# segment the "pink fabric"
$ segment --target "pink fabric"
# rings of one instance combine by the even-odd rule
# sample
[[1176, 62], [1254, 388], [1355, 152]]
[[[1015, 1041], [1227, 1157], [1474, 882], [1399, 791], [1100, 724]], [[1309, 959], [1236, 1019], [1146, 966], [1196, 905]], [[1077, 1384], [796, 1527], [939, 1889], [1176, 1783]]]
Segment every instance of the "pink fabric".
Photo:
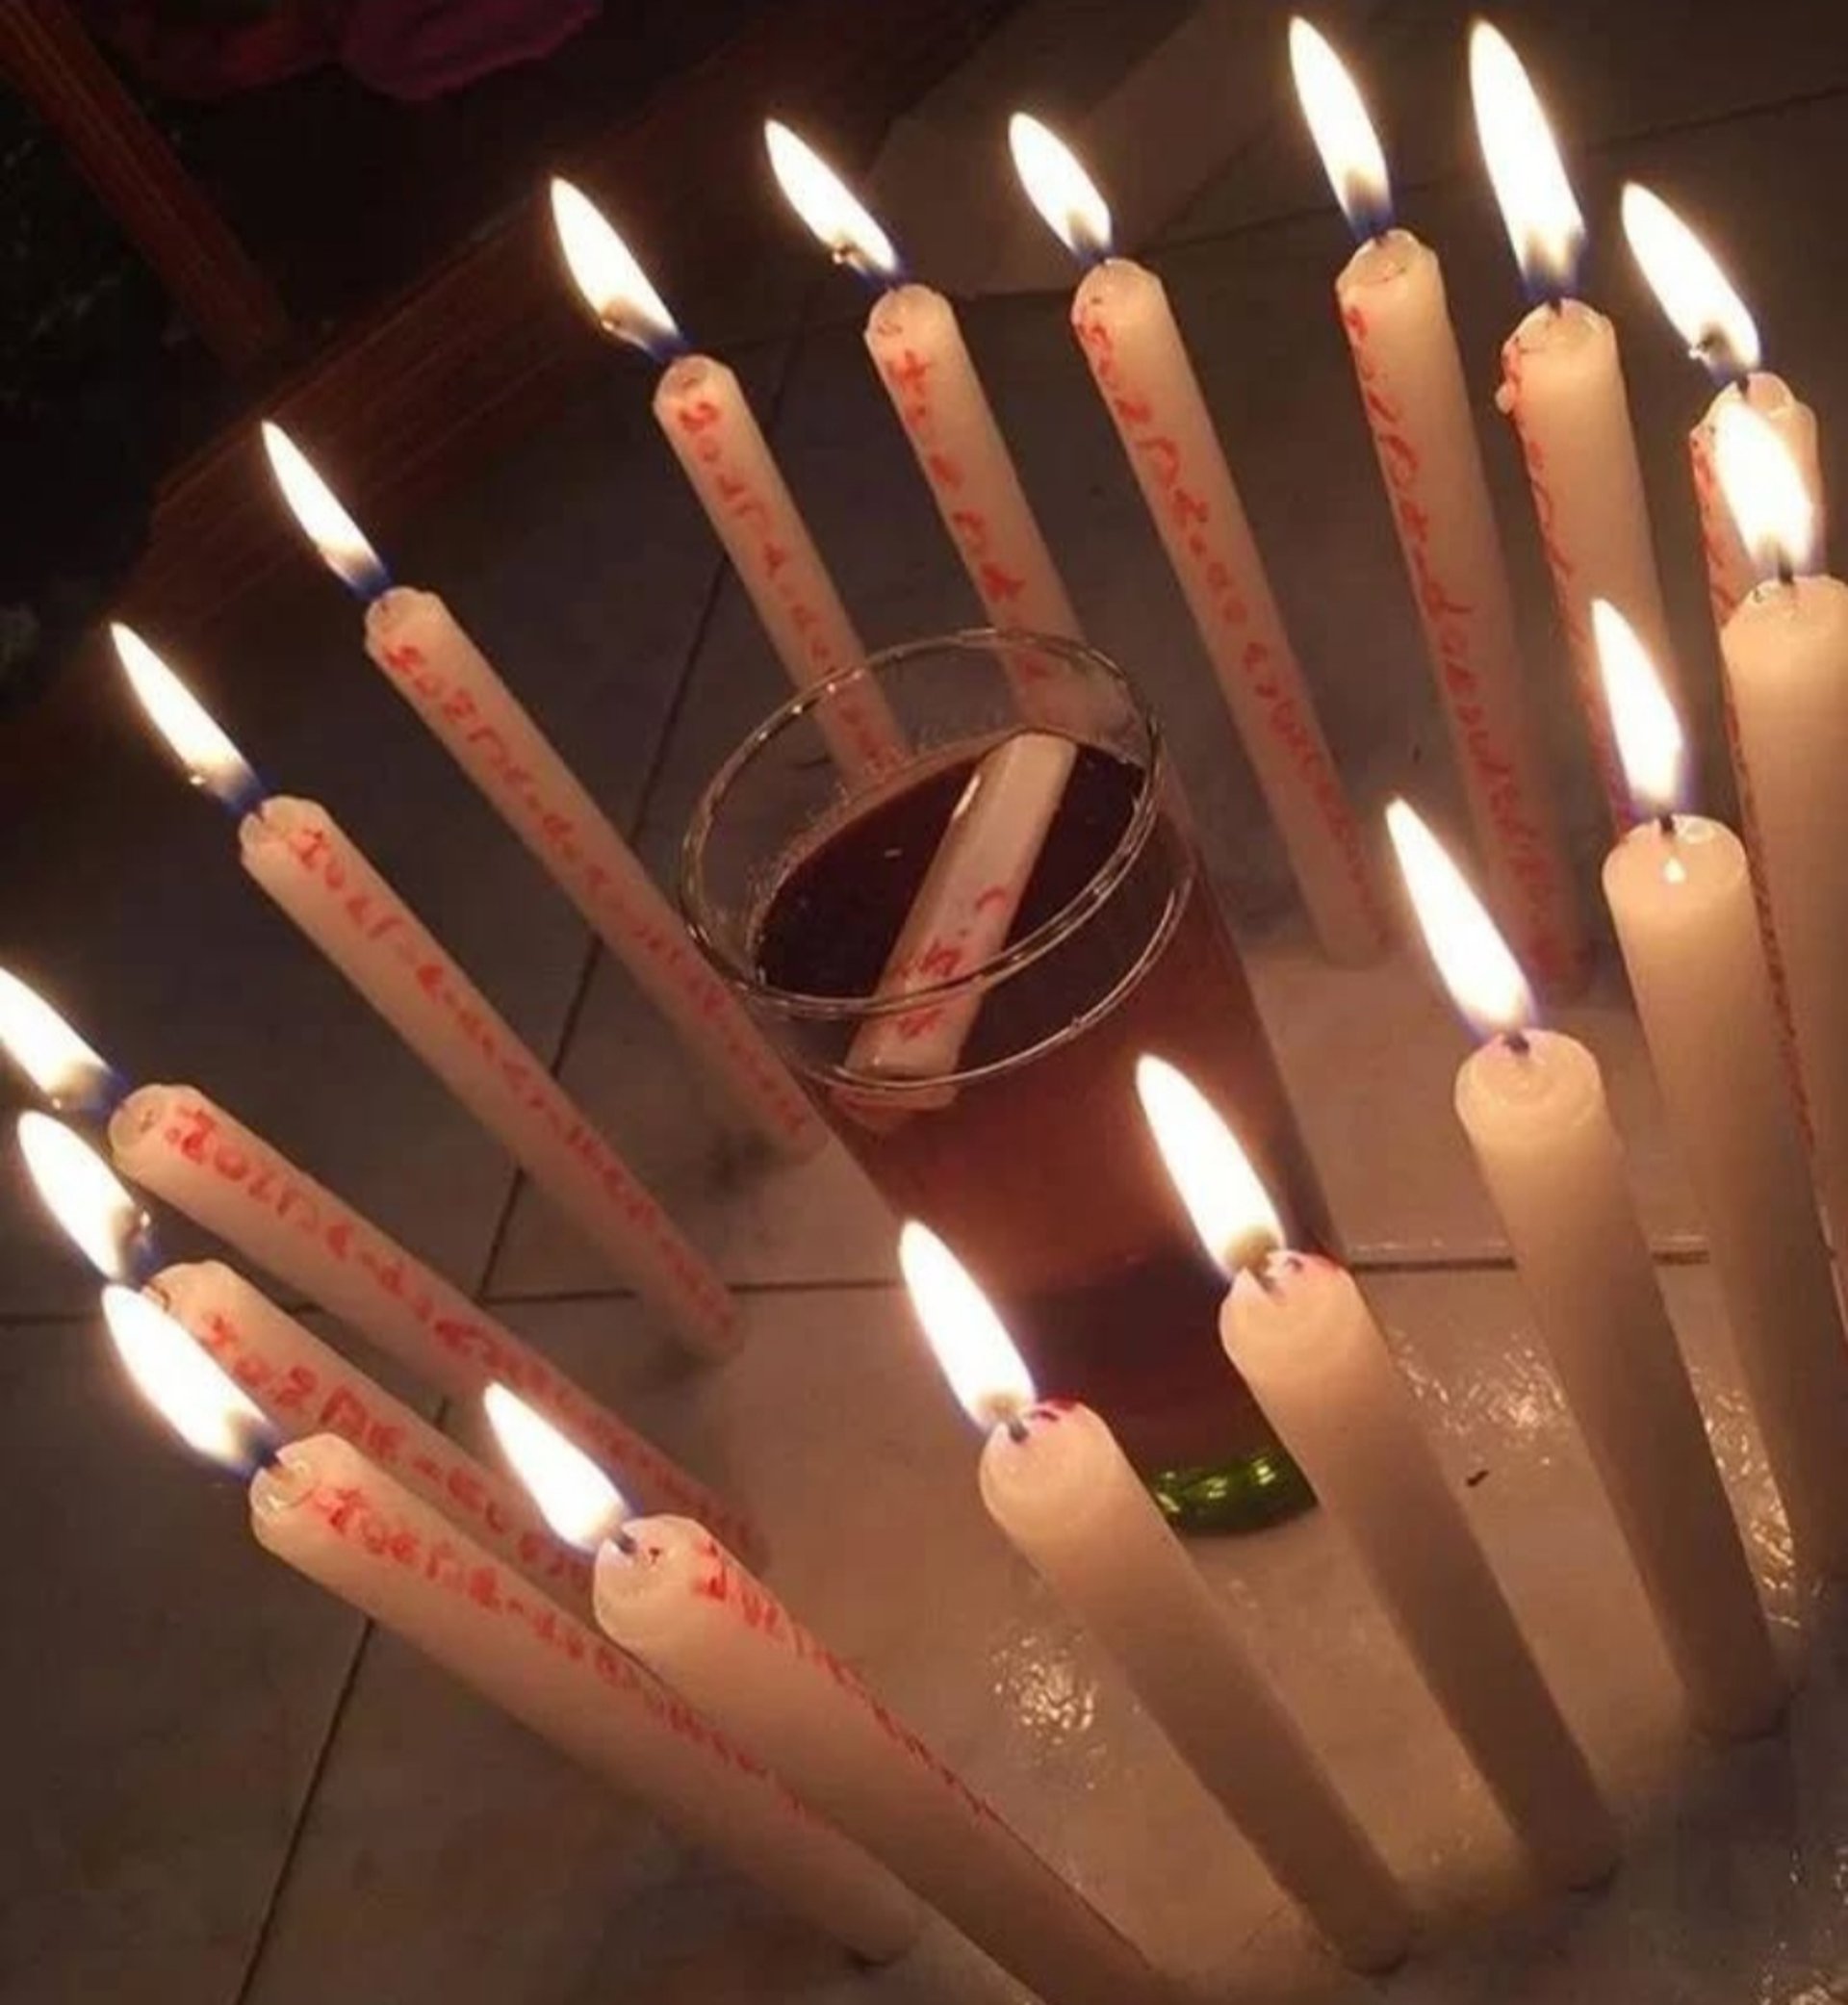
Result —
[[210, 25], [164, 18], [158, 0], [92, 0], [85, 11], [99, 32], [124, 52], [159, 88], [178, 96], [210, 100], [337, 62], [371, 89], [402, 101], [421, 102], [445, 94], [501, 68], [545, 58], [600, 13], [602, 0], [282, 0], [247, 20]]

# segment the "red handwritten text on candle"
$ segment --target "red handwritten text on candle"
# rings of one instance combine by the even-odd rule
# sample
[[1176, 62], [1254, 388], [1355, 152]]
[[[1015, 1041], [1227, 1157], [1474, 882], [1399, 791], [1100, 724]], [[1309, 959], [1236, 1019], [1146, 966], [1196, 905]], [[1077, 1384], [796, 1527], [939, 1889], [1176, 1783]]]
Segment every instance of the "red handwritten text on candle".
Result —
[[686, 1004], [785, 1136], [801, 1136], [815, 1119], [806, 1099], [768, 1054], [670, 910], [639, 874], [629, 882], [597, 854], [623, 856], [621, 841], [585, 798], [561, 809], [541, 784], [551, 749], [511, 700], [483, 707], [469, 689], [448, 680], [415, 644], [383, 645], [377, 656], [420, 713], [536, 851], [554, 860], [577, 888], [591, 917], [620, 954], [635, 957], [655, 970], [665, 992]]
[[1119, 353], [1108, 317], [1088, 306], [1082, 290], [1074, 302], [1072, 325], [1178, 572], [1191, 586], [1190, 596], [1202, 624], [1231, 643], [1238, 677], [1256, 708], [1260, 729], [1282, 749], [1304, 792], [1316, 806], [1326, 840], [1371, 930], [1382, 939], [1388, 932], [1368, 852], [1318, 723], [1304, 697], [1298, 671], [1279, 634], [1270, 638], [1256, 629], [1227, 540], [1232, 525], [1218, 520], [1149, 387], [1138, 381]]
[[203, 1347], [266, 1411], [283, 1422], [293, 1436], [327, 1431], [343, 1437], [374, 1464], [419, 1481], [425, 1497], [448, 1515], [462, 1511], [501, 1553], [541, 1584], [560, 1584], [587, 1601], [591, 1584], [591, 1562], [553, 1538], [516, 1492], [434, 1433], [408, 1438], [405, 1427], [376, 1408], [376, 1391], [354, 1375], [326, 1375], [299, 1362], [288, 1363], [266, 1351], [261, 1331], [243, 1325], [222, 1308], [214, 1308], [187, 1324]]
[[[619, 1485], [659, 1508], [680, 1509], [720, 1529], [730, 1543], [754, 1549], [756, 1531], [538, 1353], [475, 1305], [211, 1103], [182, 1091], [164, 1096], [158, 1120], [145, 1131], [149, 1140], [208, 1173], [239, 1201], [287, 1225], [356, 1276], [384, 1302], [375, 1318], [355, 1318], [370, 1329], [389, 1331], [405, 1362], [457, 1397], [473, 1400], [491, 1382], [502, 1382], [546, 1413], [609, 1469]], [[407, 1321], [424, 1341], [407, 1337]]]
[[[933, 380], [937, 365], [900, 339], [884, 338], [873, 349], [878, 367], [953, 541], [994, 626], [1075, 633], [1076, 622], [998, 436], [988, 425], [988, 487], [1001, 506], [1000, 517], [965, 498], [966, 470], [947, 440]], [[1027, 713], [1040, 723], [1070, 730], [1076, 722], [1054, 662], [1025, 647], [1009, 650], [1008, 667]]]
[[[717, 1542], [706, 1538], [698, 1549], [699, 1567], [689, 1582], [693, 1595], [721, 1607], [767, 1645], [783, 1650], [813, 1674], [828, 1681], [872, 1720], [879, 1732], [943, 1788], [975, 1819], [1008, 1830], [1005, 1820], [952, 1769], [932, 1748], [881, 1702], [845, 1661], [795, 1620], [770, 1592], [735, 1563]], [[638, 1527], [644, 1562], [650, 1555], [644, 1528]]]
[[1547, 830], [1540, 781], [1526, 769], [1518, 720], [1502, 712], [1497, 694], [1475, 666], [1474, 606], [1445, 581], [1433, 545], [1433, 525], [1446, 498], [1426, 488], [1421, 456], [1385, 367], [1371, 347], [1368, 319], [1360, 306], [1345, 301], [1342, 311], [1364, 402], [1424, 629], [1438, 666], [1437, 680], [1478, 821], [1494, 831], [1498, 855], [1490, 860], [1513, 903], [1519, 952], [1545, 983], [1569, 984], [1579, 970], [1579, 952], [1563, 920], [1569, 909]]
[[765, 1787], [797, 1820], [813, 1822], [813, 1813], [769, 1770], [609, 1642], [504, 1574], [499, 1566], [463, 1551], [444, 1537], [430, 1538], [357, 1483], [319, 1484], [300, 1507], [312, 1511], [344, 1542], [376, 1561], [416, 1576], [458, 1601], [466, 1601], [519, 1631], [625, 1703], [634, 1706], [659, 1729], [725, 1767]]
[[[702, 392], [670, 391], [664, 379], [661, 414], [700, 490], [739, 541], [755, 553], [769, 582], [769, 590], [801, 653], [808, 681], [819, 681], [854, 665], [860, 656], [844, 614], [807, 531], [785, 495], [760, 488], [733, 449], [726, 409], [718, 399]], [[842, 727], [857, 759], [874, 774], [889, 768], [902, 750], [882, 706], [848, 693], [838, 696], [830, 712]]]
[[1603, 784], [1613, 827], [1621, 834], [1637, 819], [1608, 715], [1586, 594], [1578, 581], [1581, 567], [1559, 534], [1557, 503], [1549, 479], [1545, 448], [1525, 421], [1522, 395], [1524, 353], [1519, 334], [1505, 342], [1502, 353], [1503, 384], [1498, 402], [1514, 425], [1527, 476], [1539, 534], [1553, 588], [1556, 610], [1566, 638], [1596, 769]]
[[582, 1167], [603, 1202], [636, 1234], [654, 1247], [679, 1297], [708, 1326], [728, 1328], [735, 1313], [724, 1291], [646, 1190], [637, 1182], [540, 1064], [357, 854], [329, 824], [303, 819], [287, 826], [275, 847], [316, 889], [321, 909], [372, 946], [389, 942], [390, 954], [412, 975], [416, 994], [427, 1008], [451, 1024], [483, 1062], [479, 1077], [523, 1125], [533, 1123], [550, 1132]]

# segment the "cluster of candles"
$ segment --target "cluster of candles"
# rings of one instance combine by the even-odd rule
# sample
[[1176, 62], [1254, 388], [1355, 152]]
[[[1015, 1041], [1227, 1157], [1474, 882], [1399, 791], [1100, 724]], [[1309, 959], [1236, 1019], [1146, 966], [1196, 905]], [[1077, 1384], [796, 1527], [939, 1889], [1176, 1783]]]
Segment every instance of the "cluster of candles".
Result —
[[[874, 1960], [902, 1954], [931, 1903], [1042, 1997], [1086, 2005], [1166, 1995], [1166, 1979], [749, 1570], [764, 1550], [752, 1523], [390, 1236], [192, 1086], [130, 1085], [34, 991], [0, 974], [0, 1038], [52, 1108], [101, 1132], [114, 1170], [65, 1121], [24, 1115], [20, 1142], [46, 1202], [107, 1277], [105, 1319], [126, 1367], [190, 1444], [246, 1476], [256, 1538]], [[1720, 823], [1681, 811], [1684, 747], [1667, 684], [1665, 630], [1612, 328], [1567, 293], [1582, 227], [1535, 100], [1506, 42], [1478, 27], [1472, 70], [1495, 189], [1541, 303], [1506, 343], [1502, 405], [1517, 423], [1596, 756], [1619, 831], [1604, 884], [1675, 1136], [1690, 1165], [1747, 1391], [1800, 1555], [1819, 1572], [1848, 1575], [1848, 1359], [1827, 1238], [1848, 1245], [1848, 588], [1810, 572], [1820, 531], [1813, 419], [1758, 362], [1752, 321], [1699, 244], [1645, 191], [1626, 194], [1630, 240], [1689, 344], [1728, 381], [1691, 441], [1751, 855]], [[1433, 959], [1482, 1041], [1458, 1073], [1455, 1107], [1695, 1721], [1723, 1737], [1761, 1733], [1781, 1714], [1785, 1685], [1631, 1199], [1595, 1059], [1536, 1023], [1528, 980], [1569, 989], [1584, 945], [1525, 709], [1514, 620], [1436, 258], [1390, 219], [1385, 167], [1354, 88], [1325, 41], [1297, 21], [1291, 47], [1307, 116], [1361, 244], [1336, 293], [1474, 817], [1487, 904], [1404, 803], [1387, 826]], [[1328, 1258], [1296, 1251], [1230, 1130], [1187, 1078], [1150, 1052], [1137, 1090], [1178, 1198], [1226, 1278], [1222, 1344], [1346, 1538], [1460, 1742], [1545, 1881], [1584, 1887], [1613, 1867], [1615, 1827], [1354, 1280]], [[1414, 1926], [1409, 1899], [1094, 1411], [1039, 1396], [997, 1316], [950, 1248], [913, 1221], [899, 1249], [916, 1313], [959, 1399], [987, 1432], [980, 1489], [994, 1522], [1113, 1656], [1175, 1750], [1343, 1959], [1371, 1970], [1398, 1961]], [[321, 805], [275, 796], [145, 643], [116, 629], [125, 672], [192, 779], [237, 814], [244, 867], [698, 1353], [724, 1356], [737, 1337], [730, 1295], [624, 1163]], [[1386, 940], [1385, 909], [1160, 280], [1109, 251], [1109, 215], [1071, 156], [1042, 125], [1015, 119], [1014, 153], [1031, 194], [1090, 267], [1071, 316], [1330, 956], [1362, 962]], [[822, 1139], [815, 1116], [607, 820], [438, 597], [393, 584], [365, 537], [287, 437], [266, 426], [270, 462], [305, 530], [366, 605], [366, 649], [770, 1141], [800, 1156]], [[770, 128], [777, 174], [824, 243], [880, 285], [865, 339], [974, 585], [1014, 650], [1024, 733], [969, 840], [1027, 844], [1064, 783], [1073, 720], [1040, 687], [1029, 632], [1076, 637], [1077, 621], [944, 298], [909, 282], [880, 226], [793, 134]], [[689, 351], [635, 260], [580, 193], [553, 187], [566, 259], [604, 327], [665, 361], [654, 410], [794, 681], [809, 686], [864, 654], [730, 370]], [[220, 1262], [164, 1267], [151, 1224], [119, 1170], [458, 1400], [482, 1402], [518, 1481], [470, 1455]], [[834, 710], [833, 754], [849, 774], [878, 776], [903, 753], [895, 720], [873, 698]], [[926, 882], [958, 897], [954, 856]]]

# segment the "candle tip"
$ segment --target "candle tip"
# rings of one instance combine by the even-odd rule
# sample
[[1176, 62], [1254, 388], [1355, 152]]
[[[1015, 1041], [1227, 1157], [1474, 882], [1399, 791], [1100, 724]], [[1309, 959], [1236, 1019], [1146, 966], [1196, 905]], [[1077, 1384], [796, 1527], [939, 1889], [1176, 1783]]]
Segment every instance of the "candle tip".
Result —
[[1378, 137], [1351, 74], [1326, 38], [1302, 16], [1295, 16], [1290, 23], [1288, 47], [1298, 102], [1335, 195], [1357, 241], [1364, 243], [1377, 239], [1393, 226], [1391, 181]]
[[1717, 384], [1743, 384], [1761, 358], [1759, 336], [1753, 317], [1706, 244], [1667, 203], [1644, 185], [1626, 183], [1620, 199], [1623, 227], [1632, 254], [1669, 321]]
[[914, 1315], [955, 1397], [978, 1426], [1008, 1426], [1034, 1401], [1035, 1389], [1024, 1361], [997, 1313], [975, 1280], [941, 1239], [914, 1219], [902, 1224], [898, 1249], [900, 1266]]
[[548, 1524], [561, 1540], [583, 1551], [593, 1551], [616, 1534], [629, 1511], [622, 1493], [596, 1462], [557, 1427], [504, 1386], [494, 1383], [483, 1392], [483, 1405], [500, 1448]]
[[274, 1430], [263, 1413], [184, 1326], [146, 1296], [114, 1284], [102, 1293], [105, 1320], [113, 1345], [136, 1387], [191, 1448], [223, 1467], [246, 1476], [275, 1440]]
[[127, 1094], [127, 1083], [42, 996], [10, 970], [0, 966], [0, 1045], [54, 1109], [96, 1119], [111, 1114]]
[[557, 239], [571, 280], [605, 333], [640, 348], [660, 363], [686, 351], [687, 342], [661, 297], [626, 243], [595, 205], [572, 182], [554, 176], [550, 183], [550, 203]]
[[112, 621], [109, 631], [122, 670], [148, 719], [186, 770], [192, 784], [213, 794], [234, 816], [241, 817], [261, 806], [266, 792], [256, 772], [195, 697], [132, 628]]
[[1478, 139], [1493, 188], [1529, 297], [1540, 303], [1554, 303], [1571, 294], [1584, 244], [1584, 224], [1552, 129], [1526, 69], [1507, 39], [1488, 21], [1477, 19], [1472, 26], [1469, 48], [1471, 89]]
[[1533, 1020], [1533, 996], [1523, 970], [1468, 880], [1418, 813], [1403, 799], [1394, 799], [1385, 810], [1389, 836], [1414, 909], [1414, 915], [1444, 987], [1477, 1037], [1521, 1030]]

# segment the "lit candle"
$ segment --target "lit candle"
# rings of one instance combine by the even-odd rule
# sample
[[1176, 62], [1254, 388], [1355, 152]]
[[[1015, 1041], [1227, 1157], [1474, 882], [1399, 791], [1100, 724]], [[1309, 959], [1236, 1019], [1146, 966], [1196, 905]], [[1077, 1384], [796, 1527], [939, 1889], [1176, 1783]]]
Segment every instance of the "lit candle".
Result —
[[1848, 1571], [1848, 1355], [1832, 1270], [1811, 1192], [1804, 1143], [1781, 1051], [1745, 851], [1732, 833], [1717, 821], [1678, 811], [1684, 760], [1681, 727], [1636, 636], [1618, 613], [1600, 603], [1594, 609], [1619, 744], [1639, 806], [1653, 816], [1621, 841], [1604, 866], [1605, 890], [1670, 1121], [1695, 1186], [1709, 1251], [1766, 1453], [1801, 1555], [1825, 1572]]
[[1722, 629], [1721, 643], [1735, 776], [1741, 799], [1750, 802], [1755, 874], [1760, 878], [1788, 1001], [1824, 1222], [1838, 1260], [1848, 1249], [1848, 959], [1841, 950], [1848, 934], [1848, 585], [1815, 572], [1814, 514], [1799, 470], [1763, 417], [1738, 398], [1722, 398], [1715, 419], [1715, 458], [1722, 489], [1764, 582], [1748, 594]]
[[722, 1283], [613, 1149], [319, 803], [267, 794], [252, 768], [182, 683], [130, 629], [112, 629], [130, 683], [156, 727], [194, 782], [237, 817], [244, 868], [555, 1202], [690, 1348], [709, 1356], [729, 1353], [737, 1342], [735, 1304]]
[[277, 1440], [326, 1431], [338, 1434], [556, 1599], [578, 1609], [589, 1606], [591, 1576], [580, 1555], [553, 1535], [522, 1490], [479, 1462], [270, 1301], [237, 1272], [219, 1263], [163, 1267], [151, 1221], [96, 1154], [67, 1127], [42, 1114], [27, 1113], [16, 1123], [20, 1147], [41, 1200], [86, 1256], [109, 1280], [138, 1283], [213, 1357], [261, 1411]]
[[188, 1443], [218, 1463], [248, 1477], [252, 1533], [270, 1553], [405, 1641], [592, 1772], [637, 1799], [665, 1824], [724, 1859], [820, 1929], [867, 1960], [889, 1961], [909, 1947], [922, 1920], [916, 1905], [887, 1874], [811, 1814], [765, 1766], [587, 1627], [567, 1614], [343, 1440], [324, 1433], [278, 1447], [260, 1410], [169, 1317], [144, 1297], [114, 1287], [104, 1297], [111, 1335], [136, 1382]]
[[1644, 275], [1687, 348], [1719, 387], [1712, 402], [1688, 438], [1711, 607], [1716, 626], [1722, 626], [1758, 580], [1757, 570], [1721, 494], [1714, 460], [1714, 424], [1720, 406], [1729, 397], [1742, 398], [1765, 419], [1798, 467], [1814, 512], [1817, 552], [1827, 541], [1815, 416], [1779, 375], [1760, 371], [1761, 347], [1755, 320], [1703, 242], [1664, 201], [1633, 182], [1623, 190], [1622, 211], [1627, 239]]
[[1073, 296], [1071, 324], [1175, 574], [1320, 940], [1332, 960], [1357, 964], [1376, 958], [1389, 933], [1368, 847], [1336, 768], [1161, 278], [1138, 263], [1110, 255], [1109, 209], [1067, 146], [1037, 120], [1015, 114], [1009, 128], [1014, 162], [1029, 197], [1057, 234], [1089, 269]]
[[654, 1508], [699, 1514], [740, 1551], [761, 1554], [761, 1538], [752, 1524], [458, 1289], [191, 1085], [131, 1087], [42, 998], [0, 968], [0, 1043], [53, 1106], [107, 1123], [109, 1153], [119, 1171], [379, 1346], [427, 1384], [454, 1398], [473, 1400], [497, 1379], [513, 1385], [599, 1456], [629, 1493]]
[[596, 1615], [604, 1632], [715, 1721], [760, 1750], [802, 1795], [887, 1865], [1021, 1983], [1058, 2005], [1130, 2005], [1168, 1994], [1135, 1948], [1018, 1838], [994, 1811], [869, 1689], [850, 1665], [807, 1630], [703, 1526], [676, 1516], [629, 1520], [622, 1497], [599, 1471], [513, 1396], [496, 1388], [487, 1395], [489, 1416], [510, 1459], [561, 1538], [596, 1553]]
[[1658, 664], [1670, 663], [1669, 635], [1615, 332], [1609, 320], [1571, 295], [1583, 246], [1584, 225], [1549, 124], [1520, 60], [1499, 30], [1479, 20], [1471, 31], [1470, 69], [1476, 128], [1495, 193], [1528, 295], [1538, 302], [1503, 345], [1498, 405], [1515, 426], [1525, 459], [1539, 529], [1595, 758], [1614, 827], [1626, 828], [1631, 809], [1604, 708], [1590, 617], [1591, 602], [1601, 598], [1627, 607]]
[[[629, 250], [595, 207], [570, 183], [553, 179], [551, 198], [560, 244], [573, 280], [605, 333], [635, 346], [665, 365], [653, 401], [655, 418], [706, 512], [792, 682], [801, 690], [858, 664], [866, 655], [733, 373], [714, 358], [689, 352], [670, 313]], [[903, 753], [899, 727], [876, 690], [836, 697], [821, 713], [821, 726], [836, 761], [851, 778], [874, 779]]]
[[1404, 1955], [1412, 1922], [1403, 1895], [1292, 1717], [1245, 1650], [1219, 1604], [1166, 1522], [1104, 1421], [1089, 1407], [1061, 1401], [1040, 1402], [1023, 1362], [987, 1298], [946, 1247], [913, 1221], [903, 1228], [899, 1253], [913, 1309], [959, 1401], [988, 1435], [980, 1465], [981, 1494], [995, 1524], [1119, 1664], [1151, 1717], [1264, 1862], [1348, 1963], [1363, 1970], [1384, 1969]]
[[[881, 290], [865, 326], [865, 346], [909, 439], [946, 528], [991, 623], [998, 628], [1081, 638], [1077, 616], [1031, 508], [947, 297], [906, 279], [901, 259], [886, 234], [831, 167], [788, 127], [771, 119], [764, 128], [773, 171], [789, 204], [831, 252]], [[1069, 728], [1058, 677], [1048, 676], [1028, 648], [1008, 657], [1024, 711], [1030, 722]]]
[[1228, 1355], [1358, 1557], [1440, 1708], [1543, 1878], [1568, 1886], [1591, 1885], [1612, 1870], [1617, 1841], [1608, 1812], [1418, 1417], [1416, 1402], [1351, 1275], [1330, 1260], [1282, 1249], [1283, 1230], [1270, 1199], [1229, 1130], [1190, 1081], [1160, 1060], [1142, 1060], [1137, 1084], [1164, 1162], [1207, 1250], [1233, 1278], [1221, 1314], [1220, 1334]]
[[699, 953], [677, 913], [576, 776], [437, 595], [395, 583], [358, 527], [285, 432], [266, 423], [263, 440], [282, 494], [328, 566], [365, 604], [366, 652], [500, 812], [695, 1056], [727, 1087], [738, 1105], [772, 1143], [800, 1157], [821, 1147], [826, 1133], [810, 1106], [742, 1009]]
[[1532, 1027], [1531, 999], [1520, 968], [1448, 857], [1411, 809], [1395, 802], [1388, 821], [1419, 918], [1442, 977], [1484, 1041], [1456, 1075], [1455, 1108], [1510, 1244], [1541, 1333], [1697, 1721], [1708, 1732], [1735, 1736], [1763, 1731], [1778, 1716], [1784, 1693], [1756, 1590], [1626, 1180], [1624, 1160], [1595, 1058], [1579, 1041]]
[[1584, 978], [1585, 945], [1538, 737], [1529, 709], [1510, 591], [1438, 259], [1417, 237], [1393, 223], [1391, 188], [1381, 149], [1355, 85], [1319, 32], [1298, 18], [1291, 24], [1291, 51], [1299, 99], [1338, 199], [1360, 246], [1335, 281], [1336, 301], [1471, 818], [1478, 854], [1497, 910], [1550, 990], [1570, 991]]

